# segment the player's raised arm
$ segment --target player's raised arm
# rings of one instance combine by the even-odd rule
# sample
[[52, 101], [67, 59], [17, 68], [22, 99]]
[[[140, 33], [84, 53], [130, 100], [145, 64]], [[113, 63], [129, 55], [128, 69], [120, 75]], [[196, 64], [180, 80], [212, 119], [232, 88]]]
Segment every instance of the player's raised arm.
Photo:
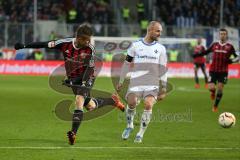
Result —
[[191, 55], [193, 56], [193, 58], [204, 56], [207, 55], [212, 52], [212, 51], [214, 44], [213, 42], [208, 49], [207, 47], [207, 49], [202, 51], [201, 53]]
[[14, 47], [17, 50], [27, 48], [43, 48], [56, 49], [60, 48], [63, 43], [72, 41], [72, 38], [64, 38], [66, 39], [61, 39], [52, 41], [40, 42], [33, 42], [26, 44], [20, 43], [16, 43]]
[[27, 48], [50, 48], [48, 47], [48, 43], [49, 43], [51, 42], [32, 42], [28, 44], [18, 43], [16, 43], [14, 47], [16, 50]]

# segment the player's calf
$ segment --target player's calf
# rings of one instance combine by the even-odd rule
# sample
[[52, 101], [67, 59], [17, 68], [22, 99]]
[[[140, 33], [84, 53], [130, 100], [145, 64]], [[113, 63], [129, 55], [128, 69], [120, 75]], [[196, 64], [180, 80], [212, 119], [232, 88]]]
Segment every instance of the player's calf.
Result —
[[216, 95], [215, 94], [216, 90], [214, 86], [213, 88], [211, 84], [209, 84], [209, 90], [211, 94], [210, 95], [211, 100], [214, 100]]

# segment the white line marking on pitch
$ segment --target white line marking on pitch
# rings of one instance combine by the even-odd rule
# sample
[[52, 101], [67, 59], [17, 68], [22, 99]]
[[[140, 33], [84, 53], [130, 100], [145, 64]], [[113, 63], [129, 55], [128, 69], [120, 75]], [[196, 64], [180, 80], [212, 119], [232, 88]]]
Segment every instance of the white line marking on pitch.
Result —
[[0, 147], [0, 149], [25, 149], [42, 150], [50, 150], [67, 149], [152, 149], [169, 150], [240, 150], [240, 148], [236, 147], [237, 148], [230, 148], [212, 147], [142, 147], [144, 146], [140, 147], [69, 147], [43, 147], [45, 146], [39, 147], [28, 147], [20, 146], [12, 147], [8, 146], [10, 147]]

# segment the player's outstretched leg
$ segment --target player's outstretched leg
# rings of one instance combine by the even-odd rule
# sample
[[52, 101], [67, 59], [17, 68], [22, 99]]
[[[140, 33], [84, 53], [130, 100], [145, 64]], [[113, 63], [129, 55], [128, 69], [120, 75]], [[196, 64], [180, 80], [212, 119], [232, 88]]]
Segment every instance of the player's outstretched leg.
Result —
[[153, 110], [144, 110], [144, 111], [142, 115], [141, 120], [140, 129], [135, 138], [134, 142], [137, 143], [141, 143], [143, 138], [143, 136], [151, 119], [152, 111]]
[[141, 143], [143, 138], [143, 136], [148, 126], [148, 125], [150, 122], [152, 115], [152, 108], [154, 104], [156, 101], [156, 97], [155, 97], [151, 95], [147, 95], [149, 96], [145, 96], [144, 103], [144, 113], [143, 111], [140, 124], [140, 128], [139, 131], [136, 136], [134, 142], [137, 143]]
[[124, 105], [121, 101], [118, 95], [117, 94], [113, 94], [111, 97], [114, 102], [114, 106], [121, 110], [123, 113], [125, 110], [125, 109]]
[[217, 112], [218, 110], [218, 106], [223, 94], [222, 95], [222, 90], [218, 90], [217, 93], [217, 94], [214, 105], [212, 110], [213, 112]]
[[211, 100], [215, 100], [216, 95], [215, 97], [216, 88], [215, 90], [215, 84], [213, 83], [209, 83], [208, 85], [210, 93], [210, 96]]
[[121, 101], [118, 95], [116, 94], [114, 94], [110, 97], [112, 98], [91, 98], [91, 102], [90, 100], [91, 103], [93, 101], [95, 104], [95, 108], [99, 108], [110, 105], [114, 106], [119, 109], [123, 112], [124, 112], [125, 108], [123, 103]]
[[134, 117], [136, 113], [136, 109], [135, 107], [133, 108], [132, 106], [132, 109], [127, 105], [126, 113], [127, 125], [126, 129], [124, 130], [122, 134], [122, 138], [123, 140], [127, 140], [129, 138], [130, 134], [134, 128], [133, 121], [134, 121]]
[[213, 112], [217, 112], [218, 110], [218, 106], [220, 102], [223, 95], [223, 90], [224, 84], [221, 82], [219, 82], [217, 86], [217, 93], [214, 105], [212, 109]]
[[198, 73], [197, 75], [198, 68], [194, 68], [195, 82], [195, 86], [196, 90], [198, 88], [200, 88], [199, 82]]
[[67, 132], [68, 141], [70, 145], [74, 145], [75, 144], [77, 131], [80, 125], [83, 118], [83, 111], [81, 110], [76, 110], [78, 109], [74, 110], [72, 121], [72, 130]]
[[72, 119], [72, 127], [71, 131], [67, 132], [68, 141], [70, 145], [74, 145], [75, 144], [76, 136], [78, 130], [82, 121], [83, 117], [83, 111], [84, 97], [80, 95], [76, 95], [76, 101], [75, 99], [76, 109], [74, 111]]
[[201, 69], [204, 76], [205, 84], [205, 88], [208, 89], [208, 77], [207, 77], [205, 64], [203, 64], [202, 66], [201, 64]]

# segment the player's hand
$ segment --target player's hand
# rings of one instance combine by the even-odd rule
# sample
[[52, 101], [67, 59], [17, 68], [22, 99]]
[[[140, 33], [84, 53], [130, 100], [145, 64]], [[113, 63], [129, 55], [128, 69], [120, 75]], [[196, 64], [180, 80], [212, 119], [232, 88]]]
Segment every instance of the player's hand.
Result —
[[118, 83], [116, 87], [118, 93], [121, 89], [122, 89], [123, 85], [122, 83]]
[[25, 45], [21, 43], [16, 43], [14, 47], [16, 50], [22, 49], [25, 48]]

